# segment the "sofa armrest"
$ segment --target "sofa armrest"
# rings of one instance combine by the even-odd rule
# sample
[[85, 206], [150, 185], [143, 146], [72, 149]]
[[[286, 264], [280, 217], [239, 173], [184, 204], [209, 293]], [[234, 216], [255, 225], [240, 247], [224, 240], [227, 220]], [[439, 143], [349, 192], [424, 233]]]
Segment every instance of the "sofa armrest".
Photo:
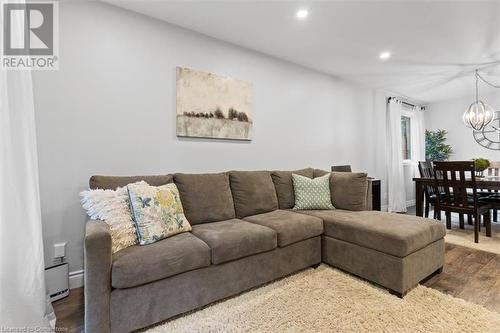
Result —
[[366, 200], [366, 210], [370, 211], [373, 210], [373, 192], [372, 188], [373, 184], [372, 179], [368, 178], [368, 182]]
[[111, 237], [109, 227], [105, 222], [89, 220], [86, 225], [86, 230], [84, 244], [85, 268], [85, 285], [84, 289], [85, 297], [85, 333], [106, 333], [110, 332], [110, 303], [111, 281], [111, 272], [112, 256]]

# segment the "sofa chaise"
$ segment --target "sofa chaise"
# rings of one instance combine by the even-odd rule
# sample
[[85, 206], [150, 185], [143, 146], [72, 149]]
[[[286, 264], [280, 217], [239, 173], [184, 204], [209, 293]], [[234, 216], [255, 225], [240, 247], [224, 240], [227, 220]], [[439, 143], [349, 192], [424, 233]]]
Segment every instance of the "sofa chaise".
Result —
[[[185, 214], [192, 226], [192, 232], [182, 233], [145, 246], [135, 245], [112, 254], [109, 227], [101, 221], [88, 221], [84, 243], [85, 263], [85, 331], [89, 333], [128, 332], [142, 328], [225, 298], [323, 262], [378, 284], [401, 297], [424, 278], [442, 269], [444, 262], [444, 226], [432, 220], [419, 217], [370, 211], [370, 185], [365, 173], [332, 173], [330, 180], [332, 200], [337, 209], [320, 211], [293, 211], [294, 195], [291, 171], [232, 171], [218, 174], [185, 174], [127, 177], [92, 176], [89, 183], [90, 188], [113, 189], [141, 179], [154, 186], [174, 182], [178, 187]], [[292, 172], [311, 178], [323, 175], [325, 171], [308, 168]]]

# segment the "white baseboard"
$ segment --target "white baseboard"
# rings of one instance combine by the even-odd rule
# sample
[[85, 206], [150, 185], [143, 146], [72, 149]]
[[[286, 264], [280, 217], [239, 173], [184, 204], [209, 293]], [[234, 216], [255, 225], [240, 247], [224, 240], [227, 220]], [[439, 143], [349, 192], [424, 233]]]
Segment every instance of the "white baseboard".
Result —
[[77, 271], [73, 271], [69, 273], [69, 288], [72, 289], [82, 287], [84, 286], [84, 272], [83, 270], [79, 270]]
[[[406, 201], [406, 208], [411, 207], [416, 205], [416, 200], [410, 200]], [[387, 212], [388, 210], [388, 205], [382, 205], [381, 207], [381, 211], [383, 211]]]

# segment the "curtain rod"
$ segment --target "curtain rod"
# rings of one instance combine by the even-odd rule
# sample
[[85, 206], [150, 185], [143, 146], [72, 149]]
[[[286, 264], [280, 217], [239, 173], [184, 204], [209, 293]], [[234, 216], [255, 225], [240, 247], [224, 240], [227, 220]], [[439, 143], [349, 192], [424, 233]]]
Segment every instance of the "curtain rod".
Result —
[[[411, 107], [415, 107], [418, 106], [414, 104], [403, 100], [402, 98], [396, 97], [392, 96], [394, 97], [390, 97], [387, 99], [387, 103], [388, 103], [392, 100], [390, 99], [395, 99], [401, 101], [401, 103]], [[421, 108], [425, 110], [426, 108], [425, 106], [421, 106]]]

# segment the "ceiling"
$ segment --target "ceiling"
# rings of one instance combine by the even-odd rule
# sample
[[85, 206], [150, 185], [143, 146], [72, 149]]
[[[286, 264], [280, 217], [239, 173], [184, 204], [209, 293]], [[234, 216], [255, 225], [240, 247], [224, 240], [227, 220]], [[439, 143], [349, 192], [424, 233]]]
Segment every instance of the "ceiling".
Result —
[[[389, 91], [423, 102], [433, 102], [448, 99], [474, 95], [474, 69], [479, 68], [485, 77], [500, 84], [500, 1], [304, 1], [300, 2], [288, 1], [139, 1], [105, 0], [115, 5], [150, 16], [226, 41], [339, 77], [360, 83], [373, 88]], [[306, 8], [309, 12], [308, 18], [299, 21], [295, 16], [296, 10]], [[391, 50], [392, 56], [388, 61], [382, 61], [377, 57], [383, 50]], [[481, 84], [480, 93], [490, 93], [493, 89]]]

